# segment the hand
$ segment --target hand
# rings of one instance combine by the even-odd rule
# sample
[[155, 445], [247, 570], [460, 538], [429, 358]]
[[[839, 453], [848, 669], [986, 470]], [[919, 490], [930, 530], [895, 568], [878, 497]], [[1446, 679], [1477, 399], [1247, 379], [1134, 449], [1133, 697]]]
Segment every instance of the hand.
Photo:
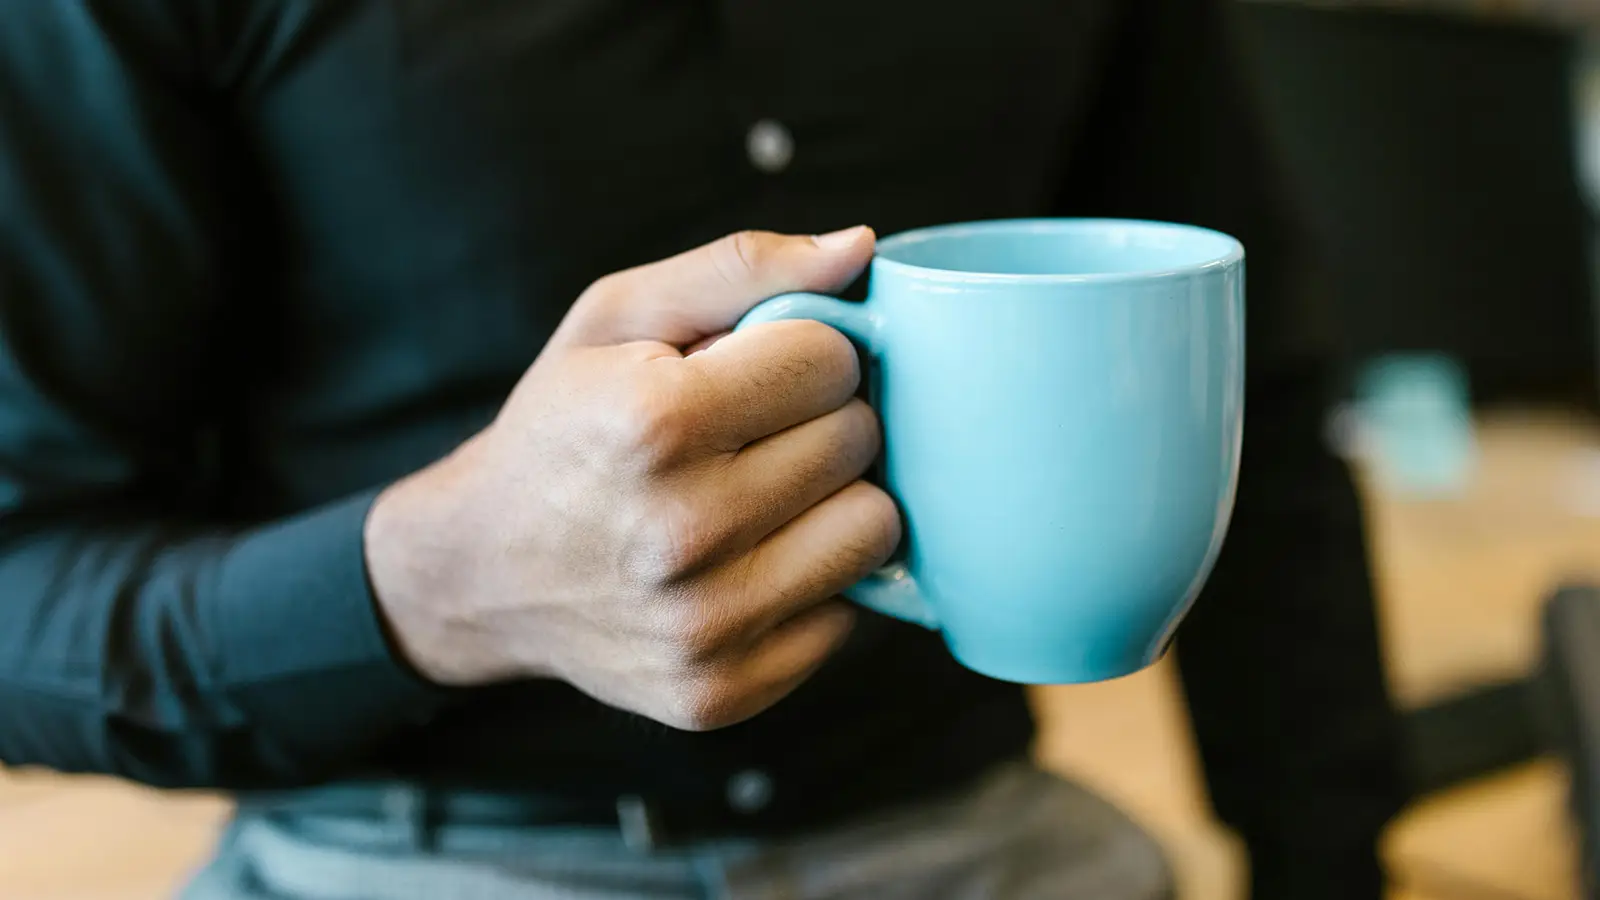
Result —
[[856, 351], [840, 333], [812, 321], [757, 325], [710, 343], [760, 300], [789, 290], [837, 291], [860, 272], [873, 251], [871, 231], [861, 229], [818, 239], [747, 232], [663, 261], [606, 277], [584, 292], [493, 423], [449, 457], [383, 492], [368, 518], [366, 551], [375, 594], [401, 650], [425, 677], [462, 686], [526, 677], [560, 678], [604, 702], [683, 729], [704, 730], [743, 721], [777, 702], [815, 671], [848, 634], [854, 611], [836, 595], [884, 563], [901, 538], [898, 512], [886, 493], [860, 480], [880, 448], [876, 418], [854, 394], [860, 378]]

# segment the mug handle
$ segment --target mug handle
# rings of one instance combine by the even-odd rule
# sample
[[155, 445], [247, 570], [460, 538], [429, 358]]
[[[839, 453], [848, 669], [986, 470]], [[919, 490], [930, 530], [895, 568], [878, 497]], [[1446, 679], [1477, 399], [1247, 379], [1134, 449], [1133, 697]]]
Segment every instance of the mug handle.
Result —
[[[833, 327], [864, 349], [869, 357], [879, 354], [881, 321], [861, 304], [813, 293], [790, 293], [774, 297], [758, 305], [743, 317], [735, 327], [736, 331], [754, 325], [789, 319], [811, 319]], [[846, 597], [859, 605], [888, 616], [933, 630], [940, 629], [939, 621], [903, 561], [892, 561], [844, 592]]]

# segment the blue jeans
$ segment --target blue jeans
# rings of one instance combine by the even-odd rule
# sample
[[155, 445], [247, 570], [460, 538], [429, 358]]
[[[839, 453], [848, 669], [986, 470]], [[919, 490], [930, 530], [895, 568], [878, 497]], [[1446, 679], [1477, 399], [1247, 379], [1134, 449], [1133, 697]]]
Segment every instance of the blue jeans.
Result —
[[1002, 767], [966, 791], [838, 825], [830, 830], [772, 841], [724, 841], [647, 854], [629, 849], [615, 832], [583, 829], [538, 830], [442, 825], [421, 842], [415, 822], [298, 817], [285, 821], [266, 814], [241, 815], [228, 831], [215, 858], [188, 887], [183, 900], [722, 900], [1168, 900], [1173, 895], [1170, 874], [1159, 847], [1119, 810], [1073, 783], [1021, 762]]

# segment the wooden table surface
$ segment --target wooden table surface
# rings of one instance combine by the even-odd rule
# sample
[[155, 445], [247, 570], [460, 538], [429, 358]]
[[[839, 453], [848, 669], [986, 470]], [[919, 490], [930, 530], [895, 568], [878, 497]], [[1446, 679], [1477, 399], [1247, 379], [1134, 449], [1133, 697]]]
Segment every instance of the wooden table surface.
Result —
[[[1536, 656], [1538, 601], [1554, 582], [1573, 573], [1600, 574], [1600, 426], [1554, 414], [1500, 414], [1481, 422], [1481, 466], [1467, 496], [1451, 501], [1410, 502], [1368, 487], [1368, 505], [1381, 590], [1386, 644], [1396, 695], [1408, 703], [1421, 702], [1483, 679], [1524, 672]], [[167, 795], [103, 779], [66, 779], [34, 772], [0, 772], [0, 900], [153, 900], [167, 896], [205, 852], [228, 808], [224, 799], [200, 795]], [[1172, 672], [1166, 665], [1115, 683], [1038, 691], [1037, 704], [1044, 726], [1039, 755], [1049, 764], [1087, 779], [1145, 823], [1169, 846], [1188, 899], [1229, 900], [1239, 896], [1243, 858], [1235, 841], [1211, 820]], [[1393, 900], [1574, 900], [1572, 835], [1563, 809], [1564, 773], [1554, 762], [1542, 761], [1420, 802], [1393, 828], [1385, 848], [1400, 881]]]

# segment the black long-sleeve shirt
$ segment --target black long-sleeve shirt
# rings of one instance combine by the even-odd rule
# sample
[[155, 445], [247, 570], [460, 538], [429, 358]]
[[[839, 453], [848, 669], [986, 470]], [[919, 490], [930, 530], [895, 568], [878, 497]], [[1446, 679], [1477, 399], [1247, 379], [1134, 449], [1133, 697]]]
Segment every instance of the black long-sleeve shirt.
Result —
[[953, 220], [1060, 214], [1124, 215], [1198, 222], [1237, 234], [1250, 252], [1251, 382], [1243, 480], [1229, 545], [1177, 645], [1216, 805], [1256, 850], [1260, 896], [1374, 896], [1373, 837], [1399, 798], [1355, 500], [1346, 475], [1318, 442], [1320, 309], [1226, 50], [1218, 3], [1195, 0], [558, 0], [52, 0], [0, 6], [0, 762], [117, 774], [153, 784], [283, 789], [376, 777], [558, 794], [632, 792], [717, 808], [734, 773], [758, 769], [776, 786], [770, 807], [738, 820], [751, 828], [938, 784], [989, 759], [1021, 752], [1033, 734], [1023, 692], [956, 667], [933, 634], [868, 616], [839, 657], [790, 699], [748, 723], [708, 735], [652, 727], [551, 681], [447, 692], [421, 682], [391, 654], [364, 574], [361, 529], [376, 490], [437, 458], [486, 422], [578, 293], [593, 278], [750, 226], [805, 234], [865, 221], [883, 232]]

